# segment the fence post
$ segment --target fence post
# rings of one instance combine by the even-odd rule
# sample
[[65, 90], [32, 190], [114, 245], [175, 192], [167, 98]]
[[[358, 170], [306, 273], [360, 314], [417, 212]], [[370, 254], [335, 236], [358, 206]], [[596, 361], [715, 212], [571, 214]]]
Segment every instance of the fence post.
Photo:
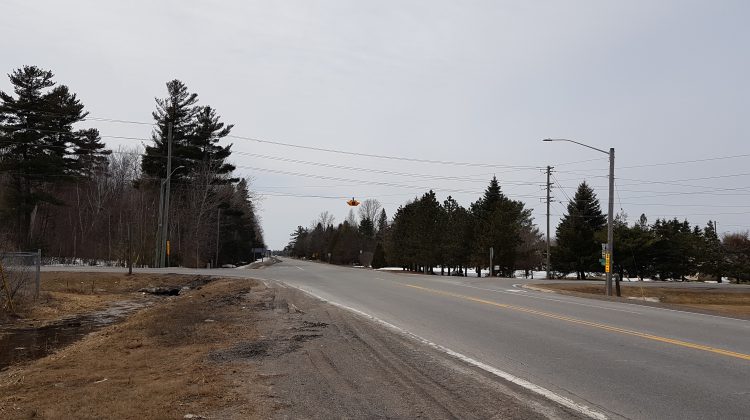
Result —
[[36, 280], [35, 299], [37, 299], [39, 295], [40, 289], [40, 277], [41, 255], [41, 249], [37, 249], [36, 260]]

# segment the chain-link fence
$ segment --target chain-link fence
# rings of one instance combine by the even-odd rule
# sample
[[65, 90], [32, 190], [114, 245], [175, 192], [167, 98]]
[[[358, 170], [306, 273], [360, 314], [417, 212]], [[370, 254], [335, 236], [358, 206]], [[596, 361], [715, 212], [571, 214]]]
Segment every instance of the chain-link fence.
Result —
[[41, 252], [20, 252], [0, 253], [0, 294], [0, 308], [10, 308], [15, 303], [24, 300], [28, 300], [37, 298], [39, 294], [40, 282], [40, 274]]

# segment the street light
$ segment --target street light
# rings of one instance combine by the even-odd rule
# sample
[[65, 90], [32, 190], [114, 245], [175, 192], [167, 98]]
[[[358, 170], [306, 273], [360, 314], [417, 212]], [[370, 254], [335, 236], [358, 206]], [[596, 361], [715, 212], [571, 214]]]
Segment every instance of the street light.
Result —
[[584, 147], [592, 149], [609, 155], [609, 186], [608, 209], [607, 232], [607, 255], [609, 260], [609, 264], [605, 266], [606, 276], [606, 296], [612, 296], [612, 279], [613, 253], [613, 221], [614, 199], [614, 170], [615, 148], [610, 148], [608, 152], [604, 150], [584, 144], [580, 142], [568, 139], [548, 139], [542, 139], [547, 142], [557, 141], [574, 143]]

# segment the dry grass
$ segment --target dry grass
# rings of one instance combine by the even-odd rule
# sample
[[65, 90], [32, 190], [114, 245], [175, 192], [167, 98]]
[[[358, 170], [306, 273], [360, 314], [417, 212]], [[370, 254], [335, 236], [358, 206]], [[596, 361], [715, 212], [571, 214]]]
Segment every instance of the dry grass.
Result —
[[223, 317], [240, 309], [236, 305], [222, 304], [221, 296], [239, 296], [256, 284], [250, 280], [216, 282], [160, 305], [141, 311], [125, 322], [103, 329], [88, 338], [27, 366], [14, 367], [0, 373], [0, 418], [181, 418], [187, 414], [200, 414], [218, 407], [240, 407], [233, 413], [244, 418], [253, 417], [254, 409], [223, 377], [217, 367], [203, 362], [208, 351], [227, 346], [239, 335], [252, 338], [255, 333], [251, 323], [240, 325], [222, 323]]
[[[724, 315], [736, 315], [750, 317], [750, 290], [745, 290], [690, 289], [674, 287], [643, 287], [636, 285], [622, 285], [621, 290], [622, 297], [629, 298], [658, 298], [661, 303], [702, 310]], [[539, 287], [560, 292], [579, 295], [604, 295], [604, 285], [584, 284], [557, 283], [557, 284], [534, 285]]]
[[138, 295], [134, 294], [141, 288], [160, 286], [181, 286], [195, 280], [196, 276], [185, 276], [137, 273], [130, 276], [123, 273], [88, 273], [66, 272], [42, 272], [41, 277], [40, 297], [35, 301], [18, 302], [16, 313], [25, 323], [37, 325], [66, 316], [71, 316], [104, 309], [113, 302], [132, 299]]

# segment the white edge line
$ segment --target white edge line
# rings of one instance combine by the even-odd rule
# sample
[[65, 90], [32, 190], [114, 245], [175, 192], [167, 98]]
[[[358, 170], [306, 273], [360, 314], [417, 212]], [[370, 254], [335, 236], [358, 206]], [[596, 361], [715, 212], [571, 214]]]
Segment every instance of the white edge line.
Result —
[[[397, 332], [412, 338], [435, 349], [447, 354], [499, 377], [540, 395], [561, 405], [593, 419], [602, 420], [608, 420], [607, 416], [584, 405], [580, 404], [540, 386], [472, 358], [430, 341], [422, 337], [401, 328], [395, 325], [352, 307], [331, 301], [297, 286], [289, 285], [319, 300], [362, 316]], [[280, 281], [275, 281], [278, 283], [284, 283]]]

